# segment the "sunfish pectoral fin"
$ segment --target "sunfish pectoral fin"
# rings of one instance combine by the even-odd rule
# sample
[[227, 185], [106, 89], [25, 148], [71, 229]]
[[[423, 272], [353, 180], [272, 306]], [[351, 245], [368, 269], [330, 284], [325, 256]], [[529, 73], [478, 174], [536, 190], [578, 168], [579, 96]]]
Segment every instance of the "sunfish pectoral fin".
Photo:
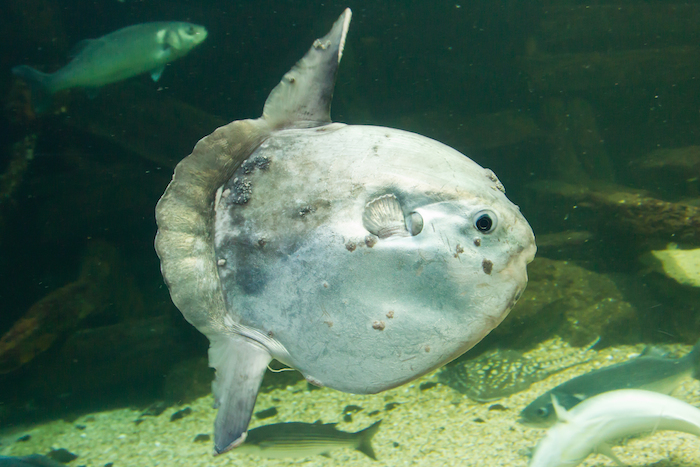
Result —
[[283, 78], [270, 94], [264, 106], [263, 117], [273, 129], [290, 128], [304, 128], [320, 126], [331, 122], [330, 109], [338, 66], [341, 58], [351, 16], [351, 9], [346, 9], [333, 26], [330, 32], [322, 38], [316, 40], [306, 54]]
[[211, 339], [209, 354], [210, 365], [216, 369], [216, 378], [213, 385], [215, 402], [215, 407], [219, 409], [215, 421], [214, 438], [215, 454], [221, 454], [240, 445], [244, 442], [259, 388], [268, 365], [272, 358], [267, 350], [248, 338], [236, 335], [220, 335]]
[[157, 82], [160, 78], [165, 68], [165, 65], [151, 71], [151, 77], [154, 82]]

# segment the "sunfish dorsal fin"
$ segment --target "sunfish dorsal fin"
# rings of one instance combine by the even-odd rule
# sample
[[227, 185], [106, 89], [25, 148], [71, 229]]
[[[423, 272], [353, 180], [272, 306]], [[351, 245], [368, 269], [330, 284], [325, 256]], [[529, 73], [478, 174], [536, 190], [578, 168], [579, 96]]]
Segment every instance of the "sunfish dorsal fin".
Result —
[[263, 117], [273, 129], [290, 128], [308, 128], [330, 123], [330, 109], [336, 77], [351, 17], [351, 11], [348, 7], [341, 15], [327, 35], [315, 41], [304, 57], [288, 72], [270, 94], [264, 106]]

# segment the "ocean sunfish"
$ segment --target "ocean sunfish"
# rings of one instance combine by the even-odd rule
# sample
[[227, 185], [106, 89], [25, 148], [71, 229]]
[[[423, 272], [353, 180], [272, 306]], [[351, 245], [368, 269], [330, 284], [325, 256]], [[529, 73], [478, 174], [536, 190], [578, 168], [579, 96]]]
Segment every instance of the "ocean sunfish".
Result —
[[331, 98], [351, 16], [349, 8], [341, 15], [327, 35], [315, 41], [307, 53], [269, 94], [260, 119], [234, 121], [201, 140], [176, 168], [173, 179], [155, 209], [158, 228], [155, 245], [173, 301], [187, 320], [210, 339], [209, 359], [216, 372], [214, 395], [218, 411], [213, 434], [216, 454], [243, 444], [263, 376], [272, 358], [300, 371], [310, 383], [352, 393], [375, 393], [399, 386], [439, 367], [469, 350], [505, 318], [527, 286], [526, 265], [535, 257], [535, 236], [517, 206], [508, 200], [497, 176], [457, 151], [421, 135], [385, 127], [333, 123], [330, 118]]

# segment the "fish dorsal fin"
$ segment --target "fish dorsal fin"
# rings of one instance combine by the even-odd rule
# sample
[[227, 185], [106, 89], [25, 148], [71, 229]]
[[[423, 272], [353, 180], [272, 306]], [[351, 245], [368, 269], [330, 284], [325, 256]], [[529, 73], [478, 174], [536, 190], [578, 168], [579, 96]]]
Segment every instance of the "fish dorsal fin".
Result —
[[273, 129], [290, 128], [310, 128], [330, 123], [330, 109], [336, 77], [352, 13], [348, 7], [334, 24], [330, 32], [322, 38], [316, 40], [303, 58], [288, 72], [270, 94], [264, 106], [263, 117]]
[[68, 53], [68, 59], [72, 59], [76, 57], [92, 43], [97, 39], [86, 39], [82, 40], [75, 45], [73, 47]]
[[374, 199], [366, 204], [363, 216], [363, 223], [366, 229], [371, 233], [381, 238], [387, 238], [394, 235], [403, 236], [408, 236], [410, 235], [406, 227], [404, 215], [400, 204], [395, 195], [391, 194], [386, 194]]
[[551, 395], [553, 405], [558, 421], [563, 423], [568, 422], [570, 418], [568, 413], [564, 407], [560, 404], [555, 394]]

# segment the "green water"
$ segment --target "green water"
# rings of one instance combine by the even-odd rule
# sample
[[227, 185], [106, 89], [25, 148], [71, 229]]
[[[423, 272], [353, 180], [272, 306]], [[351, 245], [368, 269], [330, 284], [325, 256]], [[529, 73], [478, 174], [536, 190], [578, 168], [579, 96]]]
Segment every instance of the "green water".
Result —
[[[508, 399], [477, 404], [439, 382], [435, 374], [410, 386], [367, 398], [308, 388], [297, 373], [267, 374], [256, 411], [278, 406], [274, 419], [253, 419], [254, 425], [292, 421], [339, 423], [338, 429], [355, 432], [384, 417], [374, 448], [380, 461], [389, 465], [526, 465], [527, 451], [544, 431], [526, 431], [516, 423], [517, 413], [533, 398], [570, 377], [607, 362], [620, 361], [650, 345], [666, 346], [681, 356], [700, 338], [699, 289], [693, 285], [693, 269], [682, 279], [665, 270], [651, 251], [700, 249], [700, 25], [700, 2], [591, 2], [265, 1], [255, 2], [127, 0], [5, 0], [0, 20], [0, 100], [0, 337], [0, 429], [12, 434], [1, 439], [0, 454], [43, 453], [64, 435], [42, 427], [27, 445], [17, 445], [15, 434], [37, 423], [90, 424], [112, 409], [134, 426], [127, 436], [170, 436], [172, 459], [159, 465], [209, 465], [210, 442], [190, 449], [191, 439], [211, 428], [212, 412], [195, 411], [202, 425], [182, 430], [185, 447], [170, 429], [175, 425], [132, 422], [155, 401], [166, 401], [165, 417], [191, 403], [205, 408], [212, 375], [204, 363], [208, 342], [182, 318], [170, 299], [153, 247], [155, 205], [171, 179], [174, 165], [189, 154], [197, 141], [228, 121], [258, 117], [269, 91], [348, 5], [354, 14], [338, 77], [332, 108], [333, 121], [401, 128], [442, 141], [495, 172], [534, 230], [540, 252], [529, 268], [529, 287], [508, 318], [461, 360], [501, 348], [537, 356], [543, 344], [571, 358], [595, 342], [593, 361], [561, 372]], [[50, 73], [65, 65], [72, 45], [135, 23], [173, 20], [202, 24], [210, 31], [207, 40], [190, 54], [168, 65], [157, 84], [147, 74], [106, 86], [93, 97], [78, 89], [56, 94], [51, 109], [39, 116], [32, 111], [30, 89], [9, 70], [22, 63]], [[696, 438], [672, 434], [660, 441], [659, 456], [635, 459], [635, 465], [696, 466], [700, 456], [681, 456], [678, 445], [699, 447]], [[307, 465], [371, 464], [362, 454], [342, 449], [328, 458], [313, 456]], [[103, 465], [110, 461], [83, 445], [57, 446], [84, 450], [69, 465]], [[697, 382], [688, 381], [676, 396], [697, 405]], [[136, 460], [115, 447], [114, 465], [139, 465]], [[364, 407], [353, 420], [343, 422], [343, 407], [352, 403]], [[424, 438], [408, 433], [423, 423], [432, 430]], [[509, 430], [518, 449], [505, 455]], [[433, 403], [435, 408], [440, 423], [427, 423]], [[395, 411], [385, 409], [393, 401], [402, 403]], [[599, 456], [588, 465], [608, 465]], [[235, 458], [253, 465], [255, 457]]]

